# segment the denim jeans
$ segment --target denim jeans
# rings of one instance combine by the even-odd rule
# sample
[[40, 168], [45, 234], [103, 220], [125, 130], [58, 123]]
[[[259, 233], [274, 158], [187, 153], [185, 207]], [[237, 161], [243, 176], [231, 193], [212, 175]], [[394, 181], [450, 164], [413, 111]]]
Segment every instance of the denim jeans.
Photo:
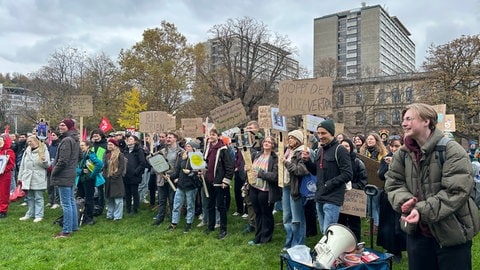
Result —
[[[379, 201], [381, 193], [381, 192], [380, 188], [377, 194], [378, 195], [372, 196], [372, 203], [369, 201], [371, 201], [369, 196], [367, 199], [367, 211], [370, 217], [372, 217], [374, 222], [374, 225], [377, 226], [379, 225]], [[370, 213], [370, 208], [372, 208], [372, 213]], [[371, 207], [370, 204], [372, 204], [373, 205]]]
[[324, 235], [326, 230], [329, 225], [334, 223], [338, 223], [339, 213], [340, 215], [340, 208], [342, 207], [333, 204], [316, 202], [316, 208], [319, 225], [320, 226], [320, 230]]
[[181, 213], [181, 209], [183, 206], [186, 199], [186, 224], [192, 224], [194, 219], [195, 213], [195, 200], [197, 189], [187, 190], [183, 190], [177, 187], [174, 197], [173, 209], [172, 214], [172, 219], [171, 223], [178, 224], [180, 220]]
[[121, 197], [117, 198], [108, 198], [107, 201], [107, 211], [106, 218], [109, 219], [113, 219], [117, 220], [122, 219], [123, 215], [123, 199], [124, 198]]
[[282, 188], [282, 198], [283, 220], [283, 224], [286, 231], [286, 239], [284, 247], [288, 248], [292, 247], [296, 245], [305, 245], [306, 237], [306, 226], [305, 215], [303, 207], [302, 199], [293, 200], [291, 196], [290, 197], [291, 191], [290, 186], [286, 187]]
[[44, 190], [28, 190], [27, 193], [28, 201], [27, 199], [28, 210], [25, 216], [36, 218], [43, 218], [44, 216], [44, 198], [43, 196]]
[[74, 231], [78, 230], [78, 215], [76, 201], [74, 197], [74, 186], [59, 186], [58, 188], [59, 192], [60, 200], [63, 212], [63, 224], [62, 233], [70, 233]]

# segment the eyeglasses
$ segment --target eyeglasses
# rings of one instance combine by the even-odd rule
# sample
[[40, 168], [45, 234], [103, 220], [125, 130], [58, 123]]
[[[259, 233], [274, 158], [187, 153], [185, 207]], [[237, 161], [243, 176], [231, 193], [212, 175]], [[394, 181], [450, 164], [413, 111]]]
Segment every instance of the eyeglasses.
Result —
[[393, 136], [389, 136], [388, 139], [391, 140], [401, 140], [401, 136], [399, 135], [391, 135]]

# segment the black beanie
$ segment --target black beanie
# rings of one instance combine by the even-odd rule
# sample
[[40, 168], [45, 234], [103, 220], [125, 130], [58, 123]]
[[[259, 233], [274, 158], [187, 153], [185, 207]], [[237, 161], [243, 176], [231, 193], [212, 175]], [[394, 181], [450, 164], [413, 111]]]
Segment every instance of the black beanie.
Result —
[[335, 126], [333, 120], [329, 119], [322, 121], [317, 127], [317, 128], [321, 127], [325, 129], [333, 136], [335, 136]]

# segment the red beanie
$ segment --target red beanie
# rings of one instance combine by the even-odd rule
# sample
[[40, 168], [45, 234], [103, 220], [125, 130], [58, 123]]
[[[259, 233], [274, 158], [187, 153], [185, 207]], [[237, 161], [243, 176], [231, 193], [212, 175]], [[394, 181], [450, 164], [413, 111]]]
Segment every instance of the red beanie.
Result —
[[67, 118], [61, 121], [61, 123], [63, 123], [67, 126], [68, 130], [75, 130], [75, 122], [71, 119]]
[[119, 147], [119, 144], [117, 140], [113, 138], [111, 138], [107, 141], [113, 144], [118, 147]]

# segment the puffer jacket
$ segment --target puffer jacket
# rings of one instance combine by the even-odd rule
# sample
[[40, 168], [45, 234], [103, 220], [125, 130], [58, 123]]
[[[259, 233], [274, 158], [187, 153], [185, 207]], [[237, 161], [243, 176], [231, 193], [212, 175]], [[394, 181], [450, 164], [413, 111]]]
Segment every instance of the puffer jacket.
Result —
[[468, 155], [461, 145], [451, 140], [446, 146], [445, 161], [441, 169], [435, 149], [436, 145], [443, 136], [441, 130], [434, 130], [428, 141], [421, 147], [422, 155], [417, 166], [415, 154], [405, 145], [394, 154], [390, 168], [386, 174], [385, 190], [392, 206], [397, 212], [401, 212], [401, 205], [414, 196], [418, 198], [415, 208], [420, 213], [420, 222], [426, 225], [440, 246], [452, 246], [465, 243], [473, 238], [479, 230], [480, 226], [477, 207], [469, 195], [473, 187], [472, 168]]

